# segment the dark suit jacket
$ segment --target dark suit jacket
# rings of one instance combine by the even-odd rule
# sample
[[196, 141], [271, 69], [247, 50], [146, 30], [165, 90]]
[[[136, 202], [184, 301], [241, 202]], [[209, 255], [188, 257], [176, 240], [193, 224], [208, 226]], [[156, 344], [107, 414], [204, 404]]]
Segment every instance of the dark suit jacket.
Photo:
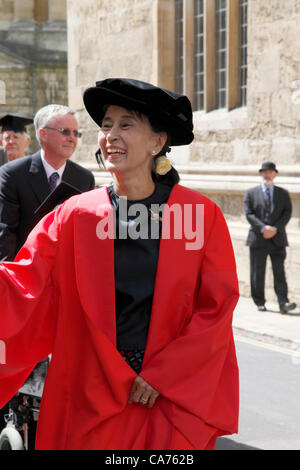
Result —
[[[261, 230], [266, 225], [264, 222], [265, 208], [264, 197], [261, 185], [246, 191], [244, 199], [244, 211], [247, 219], [251, 226], [248, 235], [246, 243], [248, 246], [260, 248], [267, 247], [269, 240], [263, 238]], [[271, 239], [276, 246], [281, 247], [287, 246], [288, 242], [285, 227], [290, 219], [292, 211], [292, 206], [290, 197], [288, 191], [280, 187], [274, 186], [273, 201], [273, 209], [271, 213], [271, 225], [277, 228], [277, 234]]]
[[[0, 169], [0, 261], [14, 260], [15, 256], [25, 241], [29, 233], [41, 218], [33, 213], [51, 192], [41, 158], [39, 151], [38, 153], [15, 160], [4, 165]], [[74, 186], [83, 192], [94, 188], [95, 184], [94, 176], [90, 171], [70, 160], [67, 160], [62, 180]]]
[[1, 166], [7, 162], [6, 152], [5, 152], [4, 148], [0, 147], [0, 166]]

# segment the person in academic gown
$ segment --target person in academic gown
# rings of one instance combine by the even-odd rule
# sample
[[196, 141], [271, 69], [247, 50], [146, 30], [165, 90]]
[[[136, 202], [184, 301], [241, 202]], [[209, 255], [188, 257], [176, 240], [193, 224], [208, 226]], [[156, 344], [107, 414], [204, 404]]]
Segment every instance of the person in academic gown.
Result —
[[[24, 157], [30, 143], [30, 136], [26, 127], [33, 123], [33, 119], [12, 114], [6, 114], [0, 118], [0, 166], [17, 159]], [[0, 260], [5, 260], [6, 256], [2, 253], [3, 243], [7, 246], [4, 233], [3, 219], [1, 216], [3, 212], [2, 200], [0, 195]], [[8, 405], [0, 411], [0, 433], [5, 424], [4, 416], [8, 413], [9, 409]], [[1, 182], [0, 187], [1, 189]]]
[[188, 145], [193, 139], [192, 109], [188, 98], [144, 82], [128, 79], [105, 79], [84, 92], [86, 110], [99, 126], [99, 152], [113, 179], [112, 184], [71, 198], [40, 221], [30, 235], [14, 263], [0, 263], [0, 307], [2, 314], [0, 336], [6, 346], [6, 363], [0, 367], [0, 406], [10, 398], [31, 371], [32, 365], [51, 353], [52, 357], [45, 384], [38, 425], [36, 449], [103, 449], [126, 450], [213, 449], [218, 436], [235, 433], [238, 429], [238, 369], [232, 330], [232, 315], [238, 299], [238, 284], [232, 244], [226, 223], [218, 206], [206, 197], [179, 184], [179, 175], [164, 154], [174, 145]]
[[[7, 114], [0, 119], [0, 125], [1, 129], [0, 136], [0, 145], [3, 145], [4, 156], [0, 158], [0, 166], [8, 161], [12, 161], [25, 156], [26, 155], [26, 151], [30, 143], [30, 136], [27, 130], [27, 126], [33, 123], [33, 119], [15, 115]], [[0, 156], [1, 154], [1, 148], [0, 150]]]

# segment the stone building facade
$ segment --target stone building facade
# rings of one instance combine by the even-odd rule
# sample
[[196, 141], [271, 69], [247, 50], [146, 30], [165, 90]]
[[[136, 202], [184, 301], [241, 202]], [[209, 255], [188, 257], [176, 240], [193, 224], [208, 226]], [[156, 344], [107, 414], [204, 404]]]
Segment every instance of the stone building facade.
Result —
[[[50, 103], [68, 104], [67, 53], [66, 6], [65, 0], [0, 0], [0, 115], [2, 116], [8, 113], [24, 116], [33, 117], [38, 109]], [[34, 135], [33, 126], [29, 126], [32, 138], [29, 153], [39, 148]]]
[[[152, 82], [161, 86], [185, 92], [191, 98], [194, 108], [195, 140], [190, 146], [172, 150], [171, 157], [180, 172], [182, 183], [207, 195], [221, 207], [229, 225], [236, 254], [241, 293], [249, 296], [249, 254], [245, 242], [248, 226], [243, 213], [243, 196], [246, 189], [259, 183], [258, 169], [263, 161], [274, 161], [280, 171], [276, 182], [290, 191], [293, 203], [293, 216], [288, 226], [289, 246], [286, 267], [291, 299], [300, 303], [300, 43], [299, 38], [300, 0], [250, 0], [113, 0], [88, 0], [82, 2], [67, 0], [68, 24], [69, 102], [79, 113], [84, 137], [75, 157], [94, 170], [98, 183], [108, 183], [110, 176], [96, 169], [94, 154], [97, 148], [97, 128], [83, 109], [82, 96], [84, 89], [109, 76], [130, 77]], [[269, 265], [267, 275], [267, 299], [274, 302], [273, 281]]]

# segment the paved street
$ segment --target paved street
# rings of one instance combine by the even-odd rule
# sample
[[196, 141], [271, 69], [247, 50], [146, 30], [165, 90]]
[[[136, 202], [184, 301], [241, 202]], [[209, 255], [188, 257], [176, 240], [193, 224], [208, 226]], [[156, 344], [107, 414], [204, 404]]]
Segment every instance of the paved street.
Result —
[[237, 435], [221, 438], [217, 441], [217, 449], [234, 450], [260, 449], [265, 450], [300, 450], [300, 403], [299, 399], [300, 381], [300, 310], [298, 309], [288, 315], [279, 314], [277, 305], [269, 306], [269, 312], [258, 312], [250, 299], [241, 298], [234, 315], [234, 328], [240, 373], [240, 429]]

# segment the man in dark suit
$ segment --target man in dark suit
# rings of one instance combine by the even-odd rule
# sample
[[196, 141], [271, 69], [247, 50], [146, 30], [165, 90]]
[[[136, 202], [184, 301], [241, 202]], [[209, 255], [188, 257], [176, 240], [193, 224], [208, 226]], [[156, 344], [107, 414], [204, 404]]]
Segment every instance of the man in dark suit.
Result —
[[1, 134], [0, 137], [0, 166], [1, 166], [5, 163], [7, 162], [6, 154], [4, 149], [1, 145]]
[[25, 241], [29, 233], [40, 219], [40, 214], [35, 214], [36, 210], [61, 181], [68, 183], [77, 188], [80, 193], [94, 188], [95, 182], [93, 174], [88, 170], [69, 159], [75, 151], [80, 134], [78, 130], [78, 124], [73, 111], [67, 107], [59, 105], [48, 105], [37, 112], [34, 121], [36, 134], [42, 149], [33, 155], [24, 157], [7, 163], [0, 168], [0, 261], [10, 261], [14, 259], [16, 254]]
[[248, 235], [246, 244], [250, 247], [250, 263], [251, 295], [259, 311], [266, 311], [264, 293], [266, 264], [267, 256], [270, 255], [272, 265], [274, 280], [274, 287], [278, 300], [281, 313], [285, 313], [296, 308], [296, 303], [288, 301], [288, 289], [284, 267], [284, 261], [286, 257], [286, 247], [288, 243], [285, 227], [290, 219], [292, 210], [292, 206], [289, 194], [285, 189], [274, 185], [274, 180], [278, 172], [275, 164], [271, 162], [265, 162], [259, 171], [263, 179], [262, 184], [246, 191], [244, 199], [244, 209], [246, 217], [251, 226]]

